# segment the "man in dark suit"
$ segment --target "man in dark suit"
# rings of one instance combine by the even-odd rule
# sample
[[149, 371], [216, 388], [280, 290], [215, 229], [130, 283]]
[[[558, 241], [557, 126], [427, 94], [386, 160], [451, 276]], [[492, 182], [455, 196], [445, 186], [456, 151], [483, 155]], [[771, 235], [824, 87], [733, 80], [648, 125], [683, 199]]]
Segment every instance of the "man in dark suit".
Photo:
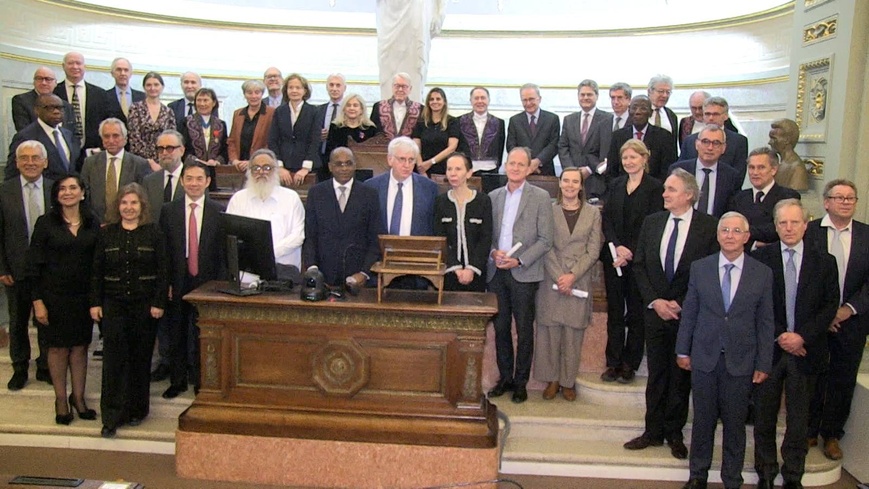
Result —
[[824, 204], [827, 214], [822, 218], [809, 223], [805, 239], [806, 243], [819, 250], [833, 255], [837, 262], [840, 296], [838, 309], [829, 326], [828, 341], [830, 362], [827, 372], [819, 376], [817, 388], [810, 408], [809, 427], [809, 445], [817, 445], [817, 434], [824, 438], [824, 454], [834, 461], [844, 457], [838, 441], [845, 435], [844, 427], [849, 416], [858, 373], [869, 330], [869, 226], [853, 219], [857, 200], [857, 189], [853, 182], [841, 178], [826, 183], [824, 190]]
[[662, 445], [666, 437], [673, 456], [679, 459], [687, 458], [687, 449], [684, 444], [682, 430], [687, 420], [690, 385], [690, 374], [678, 367], [675, 360], [675, 348], [682, 306], [688, 287], [689, 270], [692, 262], [716, 252], [719, 247], [716, 237], [717, 220], [709, 215], [694, 211], [693, 206], [699, 196], [699, 188], [693, 175], [681, 169], [677, 169], [665, 180], [663, 196], [665, 211], [649, 215], [643, 222], [634, 255], [633, 265], [639, 291], [646, 309], [644, 317], [648, 368], [649, 372], [646, 391], [645, 433], [623, 445], [626, 449], [635, 450]]
[[826, 368], [828, 354], [826, 332], [839, 304], [836, 262], [832, 256], [805, 244], [804, 239], [809, 214], [798, 199], [784, 199], [774, 207], [775, 225], [781, 244], [761, 247], [753, 256], [773, 270], [774, 282], [773, 297], [775, 320], [775, 343], [772, 368], [769, 379], [756, 389], [754, 434], [755, 446], [755, 468], [759, 478], [758, 488], [771, 489], [779, 468], [776, 451], [776, 426], [783, 390], [786, 398], [786, 430], [781, 448], [783, 463], [781, 470], [785, 489], [802, 489], [801, 479], [805, 468], [809, 406], [818, 374]]
[[75, 124], [69, 128], [79, 140], [83, 152], [88, 149], [96, 149], [100, 147], [99, 124], [106, 116], [106, 92], [102, 88], [84, 81], [86, 69], [84, 57], [81, 53], [71, 52], [65, 55], [63, 59], [63, 70], [67, 78], [55, 88], [54, 93], [72, 106], [75, 114]]
[[[226, 280], [225, 233], [221, 217], [222, 207], [217, 203], [207, 198], [205, 194], [210, 182], [205, 165], [193, 161], [182, 166], [182, 184], [185, 195], [184, 199], [173, 201], [165, 205], [160, 217], [160, 225], [166, 240], [169, 259], [169, 271], [171, 290], [171, 299], [169, 308], [171, 340], [171, 385], [161, 396], [170, 400], [188, 389], [188, 342], [193, 341], [194, 350], [198, 353], [198, 339], [195, 307], [182, 299], [185, 294], [211, 280]], [[194, 356], [194, 389], [198, 391], [199, 375], [199, 356], [196, 352]], [[194, 336], [189, 337], [188, 330], [192, 323]]]
[[[44, 66], [36, 69], [33, 78], [34, 89], [24, 93], [16, 95], [12, 97], [12, 114], [15, 130], [19, 131], [36, 120], [37, 118], [35, 107], [38, 96], [52, 94], [57, 85], [57, 81], [53, 70]], [[75, 120], [75, 115], [72, 108], [68, 103], [64, 103], [64, 115], [63, 122], [66, 127], [73, 127]]]
[[652, 77], [648, 84], [648, 89], [647, 93], [652, 105], [652, 112], [650, 116], [650, 123], [654, 126], [665, 130], [669, 133], [675, 152], [678, 140], [677, 117], [673, 111], [666, 106], [672, 93], [674, 84], [672, 78], [666, 75], [659, 74]]
[[[735, 192], [741, 189], [746, 173], [746, 165], [748, 153], [748, 141], [746, 137], [726, 127], [726, 123], [729, 119], [729, 105], [723, 97], [709, 97], [704, 103], [703, 108], [704, 124], [709, 125], [716, 125], [723, 128], [726, 134], [727, 148], [720, 158], [721, 162], [731, 166], [737, 173]], [[695, 142], [699, 137], [699, 132], [686, 137], [683, 143], [682, 159], [697, 158], [698, 152]]]
[[39, 95], [36, 102], [37, 120], [24, 128], [13, 136], [5, 169], [5, 179], [10, 180], [18, 175], [18, 169], [16, 163], [16, 149], [23, 141], [34, 140], [39, 141], [46, 149], [48, 157], [48, 164], [44, 174], [46, 178], [55, 180], [78, 170], [76, 164], [81, 153], [79, 143], [71, 131], [61, 126], [63, 118], [63, 102], [55, 95]]
[[284, 94], [282, 92], [283, 82], [284, 80], [281, 71], [275, 67], [270, 67], [264, 72], [263, 79], [263, 83], [265, 86], [267, 91], [264, 95], [262, 102], [265, 105], [276, 109], [278, 107], [284, 102]]
[[[28, 328], [32, 307], [30, 288], [25, 280], [25, 256], [35, 222], [50, 206], [50, 188], [53, 182], [42, 175], [47, 165], [47, 155], [45, 147], [39, 141], [29, 140], [18, 145], [16, 162], [20, 177], [8, 179], [0, 186], [0, 283], [6, 286], [9, 321], [9, 352], [14, 374], [6, 386], [13, 391], [22, 389], [27, 382], [31, 349]], [[40, 329], [34, 318], [34, 325], [37, 329], [39, 352], [36, 379], [51, 383], [47, 361], [47, 347]]]
[[607, 158], [608, 160], [607, 173], [610, 181], [624, 172], [621, 166], [620, 150], [623, 144], [630, 139], [638, 139], [644, 142], [650, 153], [648, 164], [648, 174], [662, 181], [667, 178], [669, 166], [677, 159], [676, 149], [671, 135], [664, 130], [649, 123], [649, 118], [652, 112], [651, 102], [646, 95], [637, 95], [631, 101], [628, 111], [630, 123], [612, 134]]
[[[497, 383], [488, 393], [489, 398], [499, 397], [508, 391], [513, 391], [512, 400], [516, 404], [527, 400], [526, 385], [530, 375], [534, 344], [535, 295], [544, 275], [544, 257], [552, 247], [554, 238], [554, 222], [550, 197], [546, 191], [526, 182], [531, 166], [531, 153], [528, 148], [519, 146], [508, 152], [506, 168], [507, 184], [491, 192], [493, 227], [493, 239], [487, 273], [488, 289], [497, 295], [498, 311], [493, 320], [495, 334], [497, 363], [500, 377]], [[512, 323], [515, 318], [518, 345], [513, 350]]]
[[599, 91], [598, 84], [593, 80], [585, 79], [578, 85], [578, 98], [581, 110], [565, 117], [563, 129], [558, 144], [558, 153], [562, 168], [579, 167], [583, 177], [583, 185], [586, 198], [594, 197], [599, 198], [603, 197], [607, 187], [604, 175], [605, 169], [598, 167], [607, 156], [612, 135], [613, 117], [611, 113], [596, 108]]
[[768, 147], [762, 147], [751, 151], [748, 158], [748, 175], [752, 188], [742, 190], [732, 196], [728, 205], [728, 210], [739, 212], [747, 218], [751, 227], [751, 234], [749, 240], [746, 244], [746, 252], [753, 249], [778, 240], [773, 219], [773, 210], [777, 202], [786, 199], [800, 199], [800, 194], [796, 191], [777, 184], [774, 179], [779, 163], [776, 153]]
[[530, 149], [532, 157], [530, 170], [530, 174], [555, 175], [553, 159], [557, 154], [560, 129], [560, 120], [556, 114], [540, 109], [541, 96], [538, 85], [527, 83], [520, 88], [520, 96], [524, 111], [511, 117], [507, 130], [506, 149], [508, 153], [515, 147], [526, 147]]
[[364, 184], [377, 190], [379, 198], [380, 219], [381, 229], [386, 230], [389, 234], [407, 236], [430, 236], [434, 233], [432, 225], [435, 199], [437, 195], [437, 185], [429, 179], [414, 172], [414, 167], [419, 158], [419, 149], [411, 139], [406, 137], [397, 137], [389, 143], [387, 160], [391, 170], [368, 180]]
[[130, 82], [132, 75], [132, 67], [130, 62], [124, 58], [117, 58], [112, 61], [111, 68], [111, 74], [117, 84], [113, 87], [106, 90], [106, 117], [114, 117], [126, 124], [130, 106], [134, 103], [145, 100], [145, 92], [130, 88]]
[[459, 117], [459, 125], [462, 136], [459, 141], [459, 151], [468, 155], [471, 160], [475, 175], [484, 173], [497, 175], [503, 158], [506, 134], [504, 121], [488, 112], [489, 102], [489, 92], [487, 88], [480, 86], [472, 88], [470, 95], [470, 102], [473, 110]]
[[670, 171], [676, 168], [681, 168], [694, 175], [700, 187], [700, 196], [695, 208], [700, 211], [718, 218], [725, 213], [731, 197], [735, 191], [737, 176], [736, 172], [729, 166], [720, 164], [720, 158], [728, 144], [725, 138], [725, 132], [717, 125], [709, 124], [699, 133], [701, 138], [693, 140], [698, 156], [690, 159], [682, 159], [671, 166]]
[[622, 82], [617, 82], [610, 85], [609, 94], [614, 119], [612, 127], [612, 132], [622, 129], [628, 123], [629, 116], [628, 111], [632, 96], [632, 89], [629, 84]]
[[326, 154], [326, 143], [329, 133], [332, 121], [337, 117], [346, 89], [346, 84], [344, 76], [339, 73], [333, 73], [327, 77], [326, 86], [329, 97], [329, 101], [317, 107], [316, 120], [321, 125], [319, 154], [321, 162], [318, 181], [323, 181], [331, 177], [329, 173], [329, 155]]
[[[106, 222], [106, 212], [113, 204], [118, 191], [124, 186], [133, 182], [142, 184], [146, 176], [152, 172], [147, 160], [124, 150], [127, 140], [127, 130], [123, 122], [116, 118], [108, 118], [101, 123], [99, 129], [102, 142], [105, 150], [86, 158], [82, 168], [81, 175], [82, 179], [90, 193], [90, 201], [93, 210], [101, 222]], [[151, 204], [153, 206], [161, 205], [163, 201], [158, 201]]]
[[377, 190], [355, 181], [355, 158], [350, 148], [340, 147], [332, 151], [329, 163], [332, 178], [316, 185], [310, 189], [307, 196], [305, 224], [305, 239], [303, 247], [303, 262], [307, 267], [314, 266], [319, 268], [329, 285], [347, 284], [351, 288], [363, 285], [371, 276], [370, 266], [380, 258], [378, 235], [386, 231], [382, 227]]
[[[180, 78], [180, 82], [184, 97], [169, 103], [168, 108], [172, 110], [175, 116], [176, 122], [176, 128], [181, 128], [185, 123], [186, 116], [196, 113], [195, 102], [195, 94], [202, 86], [201, 78], [197, 73], [191, 72], [184, 72]], [[218, 117], [220, 116], [215, 108], [214, 115]]]
[[772, 274], [770, 269], [744, 253], [744, 246], [749, 237], [748, 222], [742, 215], [730, 211], [718, 221], [717, 238], [721, 252], [692, 262], [687, 293], [684, 299], [676, 346], [677, 362], [680, 368], [691, 372], [694, 411], [690, 460], [690, 479], [683, 489], [705, 489], [712, 458], [716, 426], [720, 417], [723, 427], [721, 478], [725, 488], [741, 488], [746, 441], [745, 422], [753, 384], [763, 384], [772, 368], [773, 321]]

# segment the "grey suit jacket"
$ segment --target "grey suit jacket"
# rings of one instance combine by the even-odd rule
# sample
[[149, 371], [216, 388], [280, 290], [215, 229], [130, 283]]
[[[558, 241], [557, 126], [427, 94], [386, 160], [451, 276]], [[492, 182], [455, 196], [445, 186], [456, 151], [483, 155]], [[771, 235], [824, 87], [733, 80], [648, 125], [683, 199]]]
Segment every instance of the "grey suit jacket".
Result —
[[[522, 243], [521, 247], [513, 256], [521, 260], [522, 266], [511, 269], [512, 277], [519, 282], [541, 282], [544, 276], [544, 256], [552, 248], [554, 236], [554, 223], [550, 196], [547, 191], [525, 182], [513, 227], [512, 244]], [[492, 202], [493, 212], [493, 240], [492, 249], [499, 249], [499, 239], [503, 218], [507, 189], [506, 185], [489, 193]], [[496, 271], [495, 263], [490, 259], [488, 263], [487, 282], [492, 280]]]
[[602, 197], [606, 191], [606, 183], [604, 175], [596, 172], [596, 167], [608, 154], [612, 135], [613, 117], [611, 113], [596, 108], [594, 115], [589, 122], [588, 132], [585, 143], [583, 145], [581, 133], [583, 112], [575, 112], [565, 117], [562, 131], [558, 144], [558, 154], [562, 168], [571, 167], [587, 167], [592, 171], [592, 175], [584, 181], [584, 185], [587, 196]]
[[[101, 222], [105, 222], [106, 204], [105, 200], [107, 164], [108, 153], [103, 151], [85, 158], [81, 173], [82, 180], [90, 192], [90, 201], [94, 212]], [[142, 184], [144, 179], [151, 171], [149, 164], [146, 160], [125, 150], [123, 159], [119, 168], [120, 172], [118, 190], [125, 185], [134, 182]], [[163, 205], [161, 199], [157, 204]]]
[[732, 376], [750, 376], [754, 371], [771, 372], [774, 345], [773, 272], [769, 267], [746, 255], [740, 279], [729, 310], [725, 311], [718, 272], [719, 252], [692, 263], [687, 295], [682, 305], [682, 315], [677, 337], [676, 354], [690, 356], [692, 369], [712, 373], [724, 349], [727, 370]]
[[[21, 181], [18, 176], [3, 182], [0, 186], [0, 275], [12, 275], [14, 280], [19, 281], [24, 279], [25, 271], [25, 256], [29, 246], [27, 225]], [[44, 210], [48, 211], [51, 206], [50, 191], [53, 181], [43, 177]]]
[[[151, 206], [151, 217], [153, 222], [159, 222], [163, 203], [164, 181], [164, 171], [153, 172], [144, 177], [143, 184]], [[172, 201], [182, 200], [184, 196], [183, 188], [180, 184], [176, 184]]]

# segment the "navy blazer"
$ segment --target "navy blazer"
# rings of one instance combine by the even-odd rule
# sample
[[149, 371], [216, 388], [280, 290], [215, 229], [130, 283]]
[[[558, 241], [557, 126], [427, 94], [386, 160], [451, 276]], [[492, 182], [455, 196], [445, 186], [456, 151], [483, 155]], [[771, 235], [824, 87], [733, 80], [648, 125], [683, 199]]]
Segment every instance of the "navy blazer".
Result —
[[692, 369], [708, 373], [714, 370], [724, 350], [727, 372], [734, 376], [750, 376], [755, 371], [769, 373], [772, 368], [774, 333], [774, 320], [772, 291], [773, 283], [772, 271], [768, 267], [747, 255], [744, 258], [743, 270], [729, 309], [725, 312], [719, 276], [719, 254], [715, 253], [691, 264], [688, 288], [682, 307], [675, 351], [677, 355], [690, 355]]
[[[748, 141], [746, 137], [740, 134], [725, 128], [726, 140], [726, 146], [724, 154], [719, 158], [719, 162], [722, 162], [728, 165], [736, 171], [737, 175], [735, 191], [741, 190], [746, 174], [747, 169], [748, 147]], [[683, 143], [681, 159], [696, 159], [698, 155], [695, 143], [700, 133], [696, 133], [686, 137]]]
[[[737, 180], [738, 176], [732, 168], [719, 162], [717, 168], [715, 184], [716, 183], [715, 194], [713, 198], [713, 216], [719, 218], [725, 213], [729, 205], [729, 201], [735, 190], [734, 182]], [[680, 168], [695, 176], [697, 161], [696, 157], [691, 160], [681, 160], [670, 166], [669, 170], [670, 174], [675, 168]], [[702, 184], [698, 181], [698, 187]]]
[[[852, 223], [852, 235], [851, 248], [844, 280], [843, 295], [843, 302], [851, 305], [858, 313], [841, 324], [843, 328], [862, 327], [864, 334], [869, 334], [869, 225], [855, 220]], [[816, 219], [808, 224], [804, 240], [810, 245], [820, 251], [828, 253], [827, 242], [827, 228], [820, 226], [821, 219]]]
[[[412, 236], [433, 236], [434, 203], [438, 192], [437, 184], [428, 178], [412, 172], [413, 184], [413, 203], [411, 231]], [[387, 200], [390, 171], [367, 180], [364, 184], [376, 189], [379, 195], [379, 205], [381, 220], [381, 229], [388, 233]]]
[[540, 160], [539, 171], [545, 175], [555, 175], [553, 159], [557, 155], [560, 132], [560, 120], [556, 114], [540, 109], [539, 119], [536, 124], [537, 128], [536, 135], [532, 137], [527, 113], [523, 111], [509, 118], [509, 125], [507, 129], [506, 148], [507, 152], [518, 146], [524, 146], [530, 148], [532, 157]]
[[21, 143], [28, 140], [36, 140], [45, 146], [48, 157], [48, 166], [43, 173], [46, 178], [56, 180], [71, 173], [80, 171], [82, 162], [80, 158], [82, 153], [79, 142], [70, 130], [63, 127], [58, 127], [70, 151], [70, 168], [65, 168], [60, 153], [52, 138], [48, 136], [38, 121], [35, 121], [14, 135], [10, 146], [5, 169], [5, 179], [8, 180], [19, 175], [17, 167], [16, 150]]
[[[0, 187], [0, 275], [11, 275], [16, 282], [23, 280], [25, 275], [26, 253], [29, 246], [29, 241], [21, 180], [18, 177], [4, 181]], [[44, 209], [47, 213], [51, 206], [51, 187], [54, 182], [43, 177], [43, 187]]]
[[321, 124], [316, 120], [317, 108], [303, 101], [295, 125], [292, 124], [289, 104], [283, 104], [275, 110], [269, 135], [268, 146], [283, 163], [283, 167], [291, 171], [296, 171], [302, 168], [303, 161], [308, 160], [312, 161], [312, 169], [318, 169], [321, 165], [319, 153]]
[[227, 280], [226, 255], [225, 251], [226, 235], [221, 214], [224, 209], [217, 203], [205, 197], [199, 244], [199, 274], [189, 282], [188, 279], [185, 212], [185, 199], [178, 199], [164, 205], [161, 211], [160, 226], [165, 237], [169, 263], [168, 271], [173, 294], [171, 299], [175, 302], [180, 302], [184, 294], [211, 280]]
[[[116, 87], [111, 87], [105, 91], [106, 93], [106, 118], [114, 117], [124, 122], [125, 126], [128, 123], [127, 116], [124, 114], [119, 102], [118, 95], [116, 91]], [[131, 98], [130, 107], [134, 103], [145, 100], [146, 97], [144, 92], [142, 91], [130, 88], [131, 92]]]
[[305, 239], [302, 250], [304, 267], [316, 265], [324, 275], [329, 285], [341, 285], [346, 277], [360, 271], [364, 272], [370, 276], [370, 268], [380, 257], [379, 240], [378, 236], [387, 232], [382, 226], [379, 210], [379, 199], [377, 191], [357, 180], [354, 180], [343, 214], [340, 210], [333, 183], [331, 178], [311, 187], [307, 195], [305, 221]]
[[775, 228], [773, 211], [776, 204], [782, 200], [792, 198], [800, 200], [801, 196], [797, 191], [774, 183], [767, 194], [759, 204], [754, 203], [754, 188], [742, 190], [732, 196], [728, 205], [728, 211], [735, 211], [745, 215], [750, 225], [750, 238], [745, 247], [746, 251], [750, 250], [754, 242], [771, 243], [779, 240]]
[[[800, 369], [807, 374], [817, 374], [824, 370], [827, 360], [827, 330], [834, 317], [839, 304], [836, 258], [811, 246], [805, 246], [799, 274], [794, 317], [794, 332], [802, 336], [807, 354], [803, 357], [796, 357]], [[787, 331], [785, 287], [784, 271], [781, 246], [779, 241], [755, 250], [751, 255], [773, 270], [774, 283], [773, 295], [776, 338]], [[776, 342], [774, 350], [774, 362], [778, 362], [783, 352], [782, 348]]]
[[[85, 120], [82, 120], [85, 139], [83, 149], [90, 148], [102, 148], [102, 142], [99, 132], [99, 124], [107, 117], [106, 106], [107, 99], [105, 90], [95, 85], [85, 82]], [[54, 94], [58, 96], [63, 100], [72, 104], [72, 101], [68, 99], [65, 82], [65, 79], [55, 87]]]
[[[648, 173], [663, 182], [669, 175], [668, 170], [671, 164], [677, 160], [675, 140], [667, 130], [648, 124], [642, 140], [650, 152], [650, 157], [648, 163]], [[612, 179], [624, 173], [621, 163], [620, 151], [625, 142], [634, 138], [634, 126], [629, 123], [622, 128], [612, 133], [609, 151], [607, 156], [608, 160], [607, 173], [608, 179]]]

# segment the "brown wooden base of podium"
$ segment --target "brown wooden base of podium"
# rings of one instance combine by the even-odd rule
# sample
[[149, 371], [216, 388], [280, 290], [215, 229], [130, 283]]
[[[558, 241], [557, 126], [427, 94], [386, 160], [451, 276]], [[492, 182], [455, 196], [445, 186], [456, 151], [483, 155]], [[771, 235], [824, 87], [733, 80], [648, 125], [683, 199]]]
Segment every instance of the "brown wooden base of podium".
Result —
[[[322, 488], [416, 488], [495, 480], [498, 473], [498, 448], [474, 448], [440, 447], [400, 444], [351, 442], [187, 432], [179, 430], [176, 434], [176, 470], [179, 477], [197, 479]], [[476, 485], [474, 487], [493, 489], [497, 486], [493, 483]]]

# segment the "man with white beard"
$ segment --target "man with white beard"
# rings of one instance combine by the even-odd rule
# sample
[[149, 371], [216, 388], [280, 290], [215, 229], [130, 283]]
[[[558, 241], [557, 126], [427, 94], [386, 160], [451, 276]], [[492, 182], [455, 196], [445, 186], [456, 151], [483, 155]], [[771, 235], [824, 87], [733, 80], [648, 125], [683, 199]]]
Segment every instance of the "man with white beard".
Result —
[[304, 231], [305, 209], [296, 191], [280, 186], [280, 181], [276, 156], [270, 149], [259, 149], [251, 155], [245, 188], [235, 193], [229, 202], [226, 213], [270, 221], [271, 225], [275, 259], [278, 266], [278, 276], [283, 276], [281, 268], [293, 266], [298, 270], [301, 265], [301, 250], [305, 235]]

